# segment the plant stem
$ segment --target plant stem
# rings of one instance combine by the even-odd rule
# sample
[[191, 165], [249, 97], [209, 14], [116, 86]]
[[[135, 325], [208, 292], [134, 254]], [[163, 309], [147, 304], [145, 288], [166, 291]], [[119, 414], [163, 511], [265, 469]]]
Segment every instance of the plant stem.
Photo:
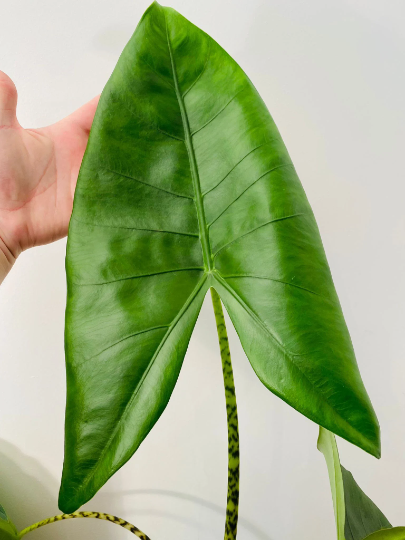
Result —
[[225, 532], [224, 540], [235, 540], [237, 534], [239, 491], [239, 468], [240, 464], [238, 422], [236, 397], [232, 366], [228, 339], [223, 311], [220, 298], [215, 289], [211, 288], [211, 294], [216, 322], [221, 356], [225, 393], [227, 415], [228, 435], [228, 484]]
[[107, 514], [96, 512], [85, 511], [83, 512], [77, 512], [70, 514], [64, 514], [52, 517], [34, 524], [26, 528], [19, 533], [19, 538], [32, 531], [48, 524], [67, 519], [80, 518], [93, 518], [105, 520], [118, 525], [126, 529], [143, 540], [150, 540], [148, 536], [142, 532], [135, 526], [120, 518]]

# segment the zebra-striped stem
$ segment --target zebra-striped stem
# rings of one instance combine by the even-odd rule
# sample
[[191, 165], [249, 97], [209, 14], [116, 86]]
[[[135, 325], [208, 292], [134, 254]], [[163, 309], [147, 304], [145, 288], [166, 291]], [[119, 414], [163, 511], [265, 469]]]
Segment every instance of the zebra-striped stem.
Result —
[[240, 463], [237, 406], [235, 389], [229, 345], [224, 316], [220, 298], [215, 289], [211, 288], [211, 293], [217, 328], [221, 356], [225, 393], [227, 415], [228, 435], [228, 480], [227, 503], [224, 540], [235, 540], [237, 534], [239, 491], [239, 467]]
[[52, 517], [31, 525], [20, 532], [18, 537], [21, 538], [26, 534], [38, 528], [58, 521], [76, 518], [94, 518], [108, 521], [124, 528], [128, 530], [142, 540], [150, 540], [148, 536], [141, 531], [136, 527], [128, 522], [120, 518], [107, 514], [96, 512], [85, 511], [81, 512], [75, 512], [71, 514], [64, 514]]

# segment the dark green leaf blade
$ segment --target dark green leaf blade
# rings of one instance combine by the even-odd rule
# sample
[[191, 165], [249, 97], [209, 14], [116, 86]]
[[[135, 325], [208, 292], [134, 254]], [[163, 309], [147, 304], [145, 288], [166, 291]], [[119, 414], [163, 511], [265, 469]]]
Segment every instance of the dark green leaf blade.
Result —
[[[363, 492], [354, 479], [352, 474], [341, 465], [335, 438], [333, 434], [320, 426], [318, 442], [318, 449], [323, 453], [328, 469], [337, 529], [337, 540], [363, 540], [374, 537], [374, 533], [384, 529], [381, 539], [385, 538], [385, 530], [392, 527], [389, 521], [368, 496]], [[392, 539], [397, 537], [393, 534]]]
[[176, 12], [154, 3], [147, 11], [125, 49], [101, 97], [78, 180], [68, 242], [67, 259], [68, 299], [66, 316], [67, 402], [65, 460], [59, 504], [62, 510], [69, 513], [88, 500], [114, 472], [128, 460], [160, 416], [172, 392], [204, 295], [210, 286], [217, 288], [231, 317], [254, 370], [267, 387], [299, 411], [375, 455], [379, 455], [379, 428], [373, 409], [363, 386], [312, 212], [278, 130], [256, 90], [242, 70], [216, 42]]
[[345, 527], [345, 536], [346, 540], [362, 540], [372, 533], [381, 529], [385, 529], [393, 527], [384, 515], [368, 496], [363, 492], [354, 479], [351, 473], [341, 466], [344, 490], [346, 516]]

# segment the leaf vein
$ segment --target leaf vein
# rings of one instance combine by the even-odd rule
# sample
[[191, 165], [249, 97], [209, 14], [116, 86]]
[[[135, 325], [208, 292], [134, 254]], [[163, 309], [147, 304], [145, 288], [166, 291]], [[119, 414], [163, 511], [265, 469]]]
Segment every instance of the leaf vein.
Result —
[[270, 277], [266, 276], [262, 276], [253, 274], [247, 274], [221, 275], [224, 279], [239, 278], [252, 278], [256, 279], [267, 280], [277, 282], [289, 286], [303, 290], [327, 300], [332, 301], [331, 299], [320, 294], [312, 290], [302, 286], [289, 282], [275, 278]]
[[208, 64], [209, 59], [211, 51], [211, 38], [208, 43], [209, 43], [208, 48], [207, 56], [203, 67], [200, 73], [186, 91], [183, 93], [182, 97], [184, 100], [184, 98], [187, 94], [194, 86], [203, 74]]
[[154, 129], [155, 129], [166, 136], [175, 140], [181, 141], [184, 142], [184, 139], [175, 135], [169, 133], [163, 130], [155, 124], [152, 123], [148, 121], [143, 117], [135, 112], [128, 104], [127, 102], [123, 101], [122, 102], [122, 103], [128, 112], [130, 113], [136, 118], [141, 121], [146, 125]]
[[174, 85], [169, 81], [161, 74], [148, 62], [146, 60], [143, 56], [142, 59], [142, 61], [149, 67], [152, 72], [156, 75], [165, 83], [170, 87], [173, 89], [174, 89]]
[[144, 228], [133, 227], [129, 227], [114, 225], [110, 225], [94, 223], [86, 222], [78, 219], [73, 216], [72, 215], [71, 219], [79, 223], [90, 226], [106, 228], [120, 229], [131, 230], [151, 232], [172, 234], [184, 236], [195, 237], [199, 238], [199, 234], [165, 230], [154, 229]]
[[196, 270], [203, 271], [205, 267], [189, 267], [187, 268], [180, 268], [158, 272], [151, 273], [132, 276], [121, 278], [114, 280], [102, 282], [92, 283], [73, 283], [73, 285], [80, 286], [92, 286], [103, 285], [140, 278], [151, 277], [159, 275], [178, 272], [187, 271], [191, 271]]
[[194, 201], [193, 197], [168, 190], [152, 184], [143, 180], [141, 180], [132, 176], [119, 171], [116, 171], [107, 167], [98, 166], [98, 170], [102, 169], [122, 177], [130, 179], [152, 188], [181, 198], [186, 198]]
[[122, 342], [126, 340], [141, 334], [160, 329], [165, 328], [167, 328], [171, 325], [160, 325], [152, 327], [151, 327], [128, 335], [111, 344], [92, 356], [83, 360], [80, 364], [76, 365], [76, 367], [80, 367], [89, 361], [95, 358], [100, 355], [104, 352], [112, 348]]
[[214, 116], [199, 128], [195, 130], [195, 131], [191, 133], [191, 137], [193, 136], [207, 126], [221, 114], [241, 92], [247, 88], [247, 86], [244, 86], [217, 112]]
[[281, 217], [270, 220], [252, 229], [229, 242], [216, 251], [213, 256], [214, 260], [220, 252], [224, 249], [228, 247], [235, 242], [248, 235], [265, 226], [272, 223], [289, 219], [303, 215], [306, 215], [303, 213], [298, 213], [290, 215]]
[[214, 186], [210, 188], [204, 192], [202, 194], [203, 197], [207, 195], [209, 193], [217, 188], [233, 171], [238, 165], [244, 161], [247, 157], [258, 149], [264, 146], [269, 145], [271, 141], [267, 142], [259, 145], [251, 150], [238, 161], [222, 179]]
[[236, 202], [252, 187], [260, 180], [268, 174], [278, 169], [288, 167], [293, 165], [290, 162], [289, 164], [285, 164], [274, 167], [268, 170], [256, 179], [248, 186], [232, 201], [228, 205], [215, 219], [208, 224], [208, 228], [210, 228], [228, 209]]

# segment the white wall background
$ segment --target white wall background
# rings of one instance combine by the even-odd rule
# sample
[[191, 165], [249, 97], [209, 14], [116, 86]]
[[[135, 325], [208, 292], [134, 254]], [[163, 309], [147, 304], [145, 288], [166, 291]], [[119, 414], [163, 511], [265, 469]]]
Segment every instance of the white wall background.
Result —
[[[344, 441], [339, 442], [342, 461], [394, 525], [405, 525], [405, 299], [404, 130], [405, 122], [404, 31], [405, 4], [403, 0], [172, 0], [170, 4], [214, 37], [242, 65], [261, 93], [279, 127], [313, 207], [351, 334], [364, 380], [381, 422], [383, 457], [379, 462]], [[0, 395], [0, 499], [20, 528], [57, 512], [57, 496], [63, 459], [63, 427], [65, 396], [63, 336], [65, 298], [64, 241], [23, 253], [0, 289], [1, 390]], [[132, 460], [85, 507], [117, 514], [135, 523], [155, 540], [217, 540], [223, 537], [227, 466], [226, 425], [220, 363], [211, 306], [207, 300], [197, 324], [180, 378], [166, 412]], [[149, 0], [0, 0], [0, 68], [14, 79], [20, 94], [18, 113], [23, 127], [38, 127], [56, 121], [101, 91]], [[316, 448], [317, 427], [267, 391], [255, 377], [234, 331], [230, 330], [240, 414], [241, 460], [240, 540], [332, 540], [336, 537], [326, 467]], [[32, 539], [116, 540], [129, 537], [126, 531], [94, 519], [59, 523], [32, 533]]]

